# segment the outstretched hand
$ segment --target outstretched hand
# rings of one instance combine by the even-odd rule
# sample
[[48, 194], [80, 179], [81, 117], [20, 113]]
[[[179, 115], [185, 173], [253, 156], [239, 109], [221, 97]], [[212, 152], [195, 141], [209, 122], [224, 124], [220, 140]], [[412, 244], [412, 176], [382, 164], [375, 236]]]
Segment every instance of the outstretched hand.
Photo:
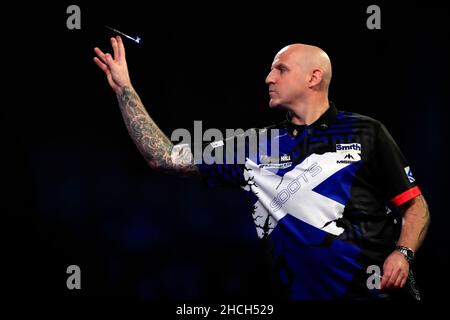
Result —
[[108, 82], [116, 94], [120, 94], [122, 92], [123, 88], [127, 86], [131, 87], [131, 83], [130, 79], [126, 60], [125, 55], [125, 49], [121, 38], [118, 36], [115, 38], [111, 38], [111, 43], [113, 50], [114, 54], [114, 58], [108, 53], [104, 53], [98, 48], [93, 48], [98, 57], [94, 57], [94, 62], [105, 72]]

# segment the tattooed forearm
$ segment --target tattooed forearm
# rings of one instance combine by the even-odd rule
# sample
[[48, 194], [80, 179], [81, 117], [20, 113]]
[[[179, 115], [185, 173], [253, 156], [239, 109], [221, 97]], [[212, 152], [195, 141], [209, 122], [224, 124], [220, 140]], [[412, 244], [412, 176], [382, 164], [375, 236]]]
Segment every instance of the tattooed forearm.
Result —
[[159, 128], [146, 111], [139, 97], [132, 87], [125, 87], [118, 96], [119, 105], [127, 128], [130, 135], [139, 150], [147, 162], [153, 169], [181, 173], [185, 175], [198, 175], [198, 170], [192, 161], [173, 163], [172, 156], [173, 144], [163, 132]]

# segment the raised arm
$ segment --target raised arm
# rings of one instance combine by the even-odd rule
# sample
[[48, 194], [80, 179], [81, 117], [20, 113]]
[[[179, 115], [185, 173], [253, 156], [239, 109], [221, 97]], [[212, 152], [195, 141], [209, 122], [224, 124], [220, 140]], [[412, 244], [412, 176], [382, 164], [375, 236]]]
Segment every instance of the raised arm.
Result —
[[187, 176], [199, 176], [199, 172], [197, 168], [193, 163], [193, 158], [189, 148], [175, 148], [170, 140], [159, 128], [149, 115], [139, 97], [133, 88], [130, 79], [125, 56], [125, 50], [121, 37], [111, 38], [114, 55], [114, 59], [109, 53], [105, 54], [98, 48], [93, 49], [98, 57], [94, 57], [94, 61], [105, 73], [109, 84], [117, 96], [121, 112], [127, 128], [130, 135], [139, 150], [144, 157], [151, 168], [157, 170], [173, 173], [177, 173]]

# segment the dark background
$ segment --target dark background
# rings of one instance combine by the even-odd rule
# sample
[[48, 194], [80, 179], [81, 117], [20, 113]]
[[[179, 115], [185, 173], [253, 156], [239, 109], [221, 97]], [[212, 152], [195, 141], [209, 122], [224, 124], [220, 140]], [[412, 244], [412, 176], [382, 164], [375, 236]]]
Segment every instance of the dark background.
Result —
[[[203, 120], [203, 128], [247, 128], [272, 124], [284, 118], [284, 112], [269, 109], [267, 88], [264, 82], [275, 54], [285, 45], [296, 42], [314, 44], [324, 49], [331, 58], [334, 72], [329, 97], [340, 109], [365, 114], [383, 122], [401, 147], [429, 204], [432, 222], [427, 239], [417, 256], [418, 281], [425, 301], [439, 301], [448, 298], [449, 272], [448, 228], [450, 221], [448, 209], [448, 106], [449, 38], [448, 15], [443, 6], [429, 2], [388, 4], [379, 2], [343, 3], [308, 2], [257, 4], [222, 2], [204, 4], [186, 3], [96, 2], [13, 4], [3, 10], [3, 69], [2, 141], [3, 197], [2, 204], [3, 268], [2, 288], [11, 298], [117, 298], [203, 301], [264, 296], [265, 280], [255, 229], [244, 198], [238, 190], [207, 189], [201, 183], [150, 171], [129, 137], [114, 95], [103, 74], [92, 61], [95, 45], [111, 53], [107, 24], [144, 40], [142, 47], [124, 39], [132, 82], [152, 117], [169, 136], [175, 128], [193, 129], [193, 120]], [[66, 268], [73, 263], [81, 268], [82, 290], [66, 289]], [[368, 30], [366, 7], [377, 3], [381, 8], [381, 30]], [[81, 30], [68, 30], [66, 9], [72, 3], [81, 7]]]

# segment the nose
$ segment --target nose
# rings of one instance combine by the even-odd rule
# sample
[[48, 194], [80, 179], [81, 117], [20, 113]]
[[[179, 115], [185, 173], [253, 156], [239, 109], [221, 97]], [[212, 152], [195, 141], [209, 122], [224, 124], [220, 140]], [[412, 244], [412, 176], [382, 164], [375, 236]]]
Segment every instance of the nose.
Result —
[[267, 76], [265, 80], [265, 83], [269, 85], [275, 83], [274, 75], [273, 74], [272, 70]]

